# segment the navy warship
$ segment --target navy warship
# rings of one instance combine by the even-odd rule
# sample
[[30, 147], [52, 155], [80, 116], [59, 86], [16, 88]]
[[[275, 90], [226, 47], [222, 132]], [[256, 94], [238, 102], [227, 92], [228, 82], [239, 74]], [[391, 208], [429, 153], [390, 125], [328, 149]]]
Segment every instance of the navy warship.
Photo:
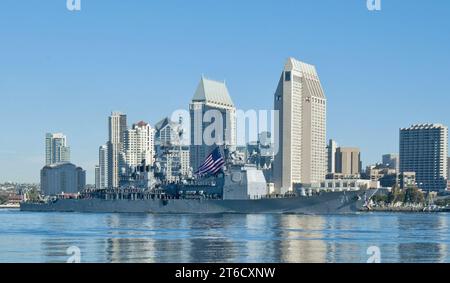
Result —
[[261, 214], [265, 213], [278, 214], [346, 214], [361, 211], [375, 193], [376, 189], [350, 188], [328, 189], [316, 189], [309, 187], [300, 187], [295, 190], [282, 194], [269, 191], [267, 182], [262, 170], [254, 166], [242, 163], [232, 157], [224, 161], [213, 159], [209, 164], [221, 165], [212, 167], [215, 174], [207, 174], [198, 178], [181, 180], [177, 182], [165, 182], [154, 178], [154, 172], [150, 172], [149, 189], [129, 188], [94, 190], [85, 190], [79, 194], [70, 196], [64, 195], [37, 201], [25, 201], [20, 204], [20, 210], [25, 211], [76, 212], [96, 213], [100, 212], [117, 213], [145, 213], [162, 214], [166, 213], [187, 214], [233, 213], [252, 214]]

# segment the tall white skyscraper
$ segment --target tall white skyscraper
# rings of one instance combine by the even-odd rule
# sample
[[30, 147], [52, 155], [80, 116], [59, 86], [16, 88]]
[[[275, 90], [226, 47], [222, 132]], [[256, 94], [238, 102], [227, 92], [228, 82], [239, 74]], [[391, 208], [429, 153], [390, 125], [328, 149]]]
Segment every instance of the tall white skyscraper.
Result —
[[[224, 82], [213, 81], [202, 77], [190, 105], [191, 140], [190, 155], [190, 164], [195, 172], [206, 158], [217, 145], [228, 145], [235, 148], [237, 140], [236, 134], [236, 110], [228, 91], [227, 87]], [[221, 120], [222, 132], [215, 132], [213, 138], [209, 141], [204, 140], [206, 129], [211, 125], [216, 122], [215, 118], [209, 116], [214, 113], [218, 113]]]
[[115, 188], [119, 187], [119, 180], [120, 169], [124, 161], [124, 158], [122, 154], [123, 146], [124, 142], [125, 132], [127, 129], [127, 117], [125, 114], [118, 112], [113, 112], [109, 118], [109, 130], [108, 153], [108, 188]]
[[67, 145], [67, 140], [65, 135], [61, 133], [47, 133], [45, 141], [46, 153], [46, 165], [49, 165], [57, 163], [66, 162], [70, 162], [70, 149]]
[[142, 165], [145, 159], [145, 165], [152, 165], [154, 160], [154, 140], [155, 130], [147, 123], [142, 121], [136, 124], [133, 124], [132, 128], [125, 131], [124, 146], [125, 163], [128, 168], [126, 169], [135, 169], [138, 165]]
[[440, 124], [418, 124], [410, 127], [400, 129], [400, 173], [411, 172], [416, 172], [416, 181], [419, 188], [429, 191], [437, 191], [446, 189], [448, 153], [448, 127]]
[[100, 189], [104, 189], [108, 187], [108, 147], [107, 145], [103, 145], [99, 147], [99, 187]]
[[292, 191], [294, 184], [308, 184], [321, 181], [325, 179], [327, 168], [326, 143], [326, 99], [318, 76], [314, 66], [299, 61], [293, 58], [289, 58], [286, 63], [277, 88], [274, 99], [275, 110], [279, 110], [278, 133], [279, 148], [274, 161], [274, 181], [276, 191], [282, 193]]

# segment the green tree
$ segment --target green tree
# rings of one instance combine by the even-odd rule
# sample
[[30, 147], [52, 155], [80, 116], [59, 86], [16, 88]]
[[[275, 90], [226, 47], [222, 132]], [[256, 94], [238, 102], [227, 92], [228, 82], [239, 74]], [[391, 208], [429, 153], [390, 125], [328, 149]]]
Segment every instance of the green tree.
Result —
[[372, 196], [372, 200], [377, 203], [388, 203], [388, 195], [384, 195], [379, 194]]
[[425, 202], [425, 198], [423, 193], [416, 187], [410, 187], [405, 190], [404, 202], [409, 203], [421, 204]]
[[450, 199], [438, 199], [440, 200], [436, 200], [435, 203], [436, 205], [441, 206], [445, 206], [450, 205]]
[[399, 187], [395, 186], [394, 186], [391, 191], [388, 195], [387, 199], [389, 204], [390, 203], [403, 202], [404, 202], [405, 193]]

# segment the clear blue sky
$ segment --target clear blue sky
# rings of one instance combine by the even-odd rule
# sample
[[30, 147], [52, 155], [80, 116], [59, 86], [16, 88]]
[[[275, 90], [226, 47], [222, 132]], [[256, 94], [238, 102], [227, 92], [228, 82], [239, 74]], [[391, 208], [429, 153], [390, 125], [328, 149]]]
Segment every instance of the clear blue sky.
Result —
[[93, 169], [97, 161], [97, 149], [107, 138], [107, 116], [113, 109], [128, 113], [130, 123], [143, 119], [153, 124], [176, 109], [187, 108], [201, 75], [220, 80], [225, 79], [235, 104], [241, 109], [272, 109], [274, 92], [286, 58], [292, 56], [316, 66], [328, 99], [328, 136], [337, 140], [340, 145], [361, 147], [364, 164], [379, 161], [382, 153], [398, 152], [398, 128], [419, 122], [437, 122], [449, 125], [450, 79], [450, 0], [382, 0], [382, 11], [370, 13], [366, 8], [366, 0], [282, 0], [223, 0], [219, 1], [203, 0], [126, 1], [82, 0], [81, 12], [66, 11], [66, 0], [2, 0], [0, 14], [0, 180], [39, 182], [39, 171], [44, 162], [44, 136], [46, 132], [63, 132], [68, 136], [73, 162], [88, 170], [88, 182], [93, 182]]

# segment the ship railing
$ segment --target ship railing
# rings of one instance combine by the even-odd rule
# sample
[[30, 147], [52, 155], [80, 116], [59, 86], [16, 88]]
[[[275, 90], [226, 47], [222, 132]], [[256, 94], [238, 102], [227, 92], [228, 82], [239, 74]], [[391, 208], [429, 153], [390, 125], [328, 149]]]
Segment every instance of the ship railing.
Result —
[[280, 199], [291, 198], [298, 197], [298, 195], [296, 194], [267, 194], [265, 195], [257, 195], [252, 197], [252, 199]]

